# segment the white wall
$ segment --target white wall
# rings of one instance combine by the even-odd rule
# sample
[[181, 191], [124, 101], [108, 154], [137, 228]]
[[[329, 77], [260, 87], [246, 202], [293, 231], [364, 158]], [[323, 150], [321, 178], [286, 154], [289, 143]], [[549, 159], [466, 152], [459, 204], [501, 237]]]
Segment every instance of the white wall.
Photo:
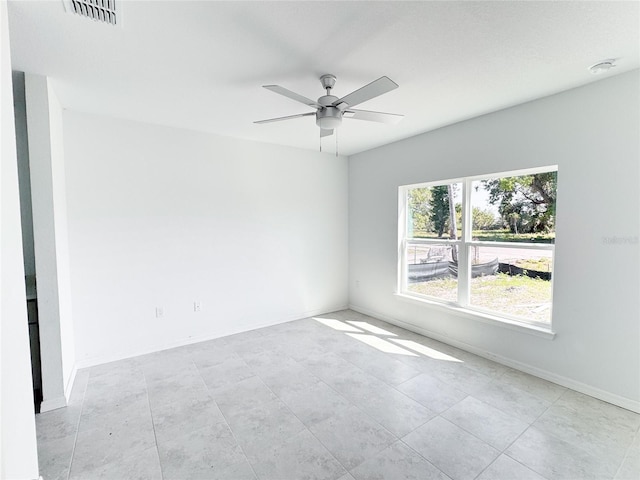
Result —
[[71, 288], [68, 237], [66, 195], [66, 181], [63, 128], [63, 109], [49, 79], [47, 79], [47, 93], [49, 112], [50, 144], [51, 152], [51, 165], [53, 204], [55, 208], [55, 238], [60, 332], [62, 368], [65, 398], [69, 398], [75, 373], [75, 349], [73, 316], [71, 300]]
[[[333, 310], [347, 306], [347, 159], [330, 155], [221, 137], [213, 135], [68, 111], [64, 111], [66, 177], [72, 293], [78, 366], [83, 366]], [[202, 301], [202, 312], [194, 312], [193, 301]], [[164, 309], [163, 318], [155, 318], [156, 306]]]
[[[354, 308], [406, 325], [436, 337], [520, 367], [582, 391], [636, 410], [640, 408], [639, 227], [639, 75], [636, 71], [471, 120], [353, 156], [349, 160], [350, 246], [350, 302]], [[394, 296], [397, 274], [398, 186], [408, 184], [554, 164], [558, 165], [557, 227], [553, 323], [557, 336], [553, 341], [447, 313], [428, 306], [409, 303]], [[603, 237], [629, 237], [632, 243], [614, 244], [605, 242]]]
[[62, 108], [46, 77], [27, 73], [25, 77], [25, 87], [33, 220], [36, 275], [38, 295], [38, 311], [42, 367], [43, 399], [42, 412], [66, 405], [65, 390], [68, 396], [74, 370], [75, 353], [70, 284], [67, 232], [65, 179], [62, 128]]
[[35, 426], [26, 304], [18, 182], [9, 40], [6, 1], [0, 1], [0, 212], [0, 291], [1, 295], [0, 310], [0, 478], [13, 480], [34, 479], [38, 477], [38, 469]]

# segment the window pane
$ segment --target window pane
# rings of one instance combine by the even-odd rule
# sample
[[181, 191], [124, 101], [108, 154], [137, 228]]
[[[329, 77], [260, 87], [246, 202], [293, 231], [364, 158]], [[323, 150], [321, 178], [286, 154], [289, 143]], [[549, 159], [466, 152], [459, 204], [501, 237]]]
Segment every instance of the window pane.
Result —
[[457, 252], [457, 246], [434, 244], [430, 245], [418, 244], [410, 244], [407, 246], [406, 259], [407, 284], [409, 292], [425, 295], [448, 301], [457, 301], [457, 289], [458, 285], [454, 259]]
[[505, 241], [555, 243], [555, 218], [557, 171], [527, 175], [491, 178], [472, 182], [471, 194], [473, 239], [480, 241]]
[[510, 315], [541, 323], [550, 323], [551, 315], [551, 301], [552, 251], [517, 248], [506, 248], [469, 246], [472, 265], [472, 277], [470, 285], [470, 305], [493, 311], [497, 313]]
[[461, 212], [462, 184], [458, 183], [447, 184], [425, 187], [413, 188], [408, 191], [408, 202], [407, 233], [408, 238], [461, 238]]

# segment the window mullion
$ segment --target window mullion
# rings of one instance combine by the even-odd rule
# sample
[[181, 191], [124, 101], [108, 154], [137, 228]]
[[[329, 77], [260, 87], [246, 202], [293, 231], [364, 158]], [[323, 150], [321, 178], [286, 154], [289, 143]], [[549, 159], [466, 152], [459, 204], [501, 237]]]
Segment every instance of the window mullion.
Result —
[[402, 244], [402, 252], [400, 270], [400, 276], [399, 280], [400, 286], [400, 291], [406, 291], [408, 286], [408, 279], [407, 281], [408, 273], [408, 268], [407, 264], [408, 258], [408, 243], [406, 239], [403, 239]]
[[399, 191], [398, 203], [399, 215], [398, 231], [399, 245], [399, 262], [397, 268], [398, 275], [397, 282], [398, 289], [402, 292], [406, 291], [407, 285], [407, 271], [408, 269], [406, 265], [407, 257], [407, 249], [408, 243], [407, 238], [409, 234], [409, 213], [407, 197], [408, 197], [408, 188], [401, 188]]
[[471, 217], [471, 183], [469, 180], [464, 180], [462, 187], [462, 236], [458, 249], [458, 302], [461, 306], [465, 307], [469, 305], [470, 291], [470, 259], [468, 243], [471, 239], [471, 230], [472, 226]]

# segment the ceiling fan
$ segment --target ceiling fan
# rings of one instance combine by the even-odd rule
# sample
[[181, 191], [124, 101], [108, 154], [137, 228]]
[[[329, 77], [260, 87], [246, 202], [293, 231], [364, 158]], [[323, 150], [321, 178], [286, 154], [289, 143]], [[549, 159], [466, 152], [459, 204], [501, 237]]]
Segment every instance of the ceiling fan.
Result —
[[395, 124], [402, 119], [403, 115], [362, 110], [351, 108], [357, 105], [397, 88], [397, 84], [385, 76], [382, 77], [341, 98], [331, 95], [331, 90], [336, 82], [336, 77], [330, 74], [326, 74], [319, 77], [323, 87], [326, 91], [326, 95], [320, 97], [315, 101], [277, 85], [263, 85], [264, 88], [316, 109], [317, 111], [253, 122], [259, 124], [268, 123], [315, 115], [317, 124], [320, 128], [320, 137], [331, 136], [335, 129], [341, 125], [343, 117], [390, 124]]

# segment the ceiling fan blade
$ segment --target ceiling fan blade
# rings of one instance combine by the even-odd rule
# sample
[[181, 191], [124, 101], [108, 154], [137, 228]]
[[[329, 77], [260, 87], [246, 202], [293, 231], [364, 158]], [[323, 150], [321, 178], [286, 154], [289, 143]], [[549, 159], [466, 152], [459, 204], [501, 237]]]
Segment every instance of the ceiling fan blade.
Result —
[[320, 134], [320, 138], [333, 135], [334, 131], [333, 129], [321, 129]]
[[[338, 107], [339, 109], [344, 110], [348, 107], [354, 106], [388, 92], [399, 87], [398, 85], [387, 77], [384, 76], [366, 85], [342, 98], [334, 102], [333, 105]], [[346, 104], [342, 109], [342, 104]]]
[[370, 121], [388, 124], [396, 124], [401, 121], [404, 117], [404, 115], [370, 111], [362, 110], [350, 109], [344, 112], [344, 118], [352, 118], [354, 119]]
[[276, 85], [264, 85], [263, 88], [267, 89], [296, 101], [304, 104], [314, 108], [322, 108], [322, 106], [315, 101], [291, 91], [283, 87]]
[[310, 113], [306, 113], [287, 116], [269, 119], [258, 121], [252, 122], [256, 124], [261, 124], [274, 122], [286, 120], [303, 117], [314, 115], [317, 114], [314, 112], [308, 112]]

